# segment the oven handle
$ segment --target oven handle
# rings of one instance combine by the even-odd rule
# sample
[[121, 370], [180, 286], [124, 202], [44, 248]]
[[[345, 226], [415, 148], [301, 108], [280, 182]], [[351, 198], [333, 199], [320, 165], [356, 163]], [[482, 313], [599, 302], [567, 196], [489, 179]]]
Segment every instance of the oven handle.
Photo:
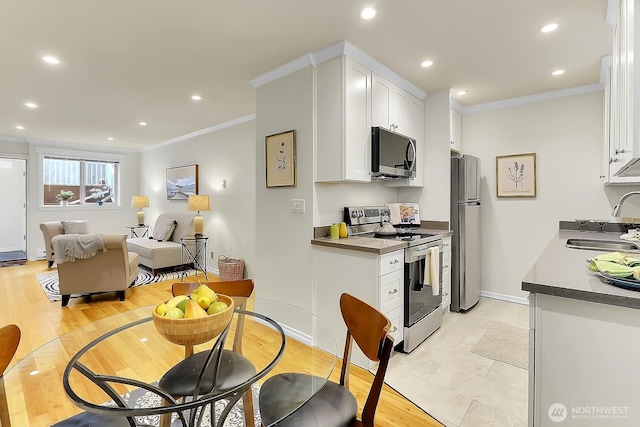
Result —
[[424, 247], [415, 247], [408, 249], [405, 258], [405, 263], [408, 264], [415, 262], [422, 259], [425, 259], [429, 249], [437, 245], [440, 249], [440, 252], [442, 252], [442, 246], [440, 243], [433, 245], [424, 245]]

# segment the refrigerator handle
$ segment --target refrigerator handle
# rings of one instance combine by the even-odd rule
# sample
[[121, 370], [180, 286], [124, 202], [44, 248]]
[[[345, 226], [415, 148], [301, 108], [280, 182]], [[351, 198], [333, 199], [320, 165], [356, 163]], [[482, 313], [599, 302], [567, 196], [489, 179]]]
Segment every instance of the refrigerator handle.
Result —
[[481, 200], [472, 200], [468, 201], [459, 201], [458, 204], [461, 205], [481, 206]]

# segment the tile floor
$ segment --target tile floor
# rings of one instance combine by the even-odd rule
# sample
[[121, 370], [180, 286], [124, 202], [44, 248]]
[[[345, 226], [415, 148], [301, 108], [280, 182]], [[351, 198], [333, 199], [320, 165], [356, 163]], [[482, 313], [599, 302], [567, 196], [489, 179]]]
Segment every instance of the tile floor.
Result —
[[527, 423], [528, 399], [528, 370], [517, 367], [475, 354], [471, 351], [486, 331], [490, 323], [497, 322], [528, 329], [529, 312], [528, 306], [485, 298], [481, 298], [480, 302], [467, 313], [449, 313], [444, 316], [442, 327], [410, 354], [394, 353], [386, 377], [404, 395], [448, 427], [491, 426], [525, 427]]

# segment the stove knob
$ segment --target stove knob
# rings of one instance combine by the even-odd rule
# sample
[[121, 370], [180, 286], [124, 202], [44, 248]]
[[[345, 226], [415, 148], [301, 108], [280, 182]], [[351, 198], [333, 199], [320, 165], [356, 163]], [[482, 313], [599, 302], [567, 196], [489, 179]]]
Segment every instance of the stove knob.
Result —
[[354, 218], [356, 218], [358, 215], [356, 211], [352, 211], [351, 213], [351, 217]]

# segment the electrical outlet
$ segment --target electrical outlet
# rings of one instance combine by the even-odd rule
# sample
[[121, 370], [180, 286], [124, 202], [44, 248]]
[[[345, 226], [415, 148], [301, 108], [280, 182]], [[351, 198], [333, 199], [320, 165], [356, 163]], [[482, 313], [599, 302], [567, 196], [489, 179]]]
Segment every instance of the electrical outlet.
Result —
[[303, 199], [291, 199], [290, 204], [290, 211], [293, 213], [305, 213], [305, 200]]
[[210, 254], [211, 259], [213, 260], [214, 258], [214, 251], [211, 251]]

